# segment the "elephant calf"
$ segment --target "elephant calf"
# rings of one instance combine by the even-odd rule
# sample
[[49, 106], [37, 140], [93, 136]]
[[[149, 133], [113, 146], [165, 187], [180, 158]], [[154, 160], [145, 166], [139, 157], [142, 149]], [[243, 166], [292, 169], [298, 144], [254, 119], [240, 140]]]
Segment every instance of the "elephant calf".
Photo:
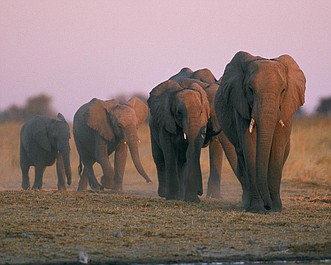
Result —
[[64, 175], [67, 177], [67, 185], [71, 184], [70, 152], [69, 140], [70, 136], [70, 129], [63, 115], [59, 113], [55, 119], [44, 116], [36, 116], [23, 125], [20, 132], [20, 164], [22, 172], [22, 188], [26, 190], [30, 187], [29, 175], [28, 174], [30, 166], [35, 166], [35, 179], [33, 189], [42, 189], [42, 179], [45, 168], [52, 165], [56, 162], [56, 166], [58, 179], [58, 190], [66, 190]]

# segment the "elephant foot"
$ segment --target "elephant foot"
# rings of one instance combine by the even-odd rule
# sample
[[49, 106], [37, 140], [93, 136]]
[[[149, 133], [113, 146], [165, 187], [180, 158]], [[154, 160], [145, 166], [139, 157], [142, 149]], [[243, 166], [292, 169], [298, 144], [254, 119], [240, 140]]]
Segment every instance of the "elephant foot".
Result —
[[104, 189], [104, 187], [100, 185], [96, 185], [98, 186], [91, 186], [91, 189], [94, 191], [103, 191]]
[[274, 201], [273, 204], [271, 211], [276, 212], [281, 212], [282, 210], [282, 203], [280, 199], [278, 200], [280, 201]]
[[[95, 183], [91, 183], [90, 186], [93, 191], [99, 191], [104, 190], [104, 187], [97, 182]], [[81, 189], [82, 191], [87, 189], [85, 187], [81, 187], [84, 189]]]
[[179, 195], [171, 194], [169, 194], [165, 196], [166, 200], [180, 200], [180, 199]]
[[159, 186], [158, 191], [158, 195], [163, 198], [167, 197], [166, 196], [166, 193], [164, 188], [160, 188]]
[[101, 178], [101, 182], [102, 186], [103, 187], [107, 189], [116, 189], [116, 188], [114, 184], [114, 180], [110, 178], [103, 175]]
[[61, 191], [66, 191], [66, 187], [64, 186], [58, 186], [58, 190]]
[[213, 187], [208, 187], [207, 196], [209, 198], [220, 199], [221, 195], [220, 193], [220, 189]]
[[245, 209], [248, 212], [256, 213], [260, 213], [262, 214], [267, 212], [267, 209], [264, 207], [263, 202], [260, 198], [252, 198], [249, 204]]
[[29, 183], [22, 183], [22, 188], [23, 190], [27, 190], [31, 188]]
[[185, 197], [184, 201], [189, 202], [196, 203], [200, 203], [200, 199], [197, 195], [193, 195], [191, 196], [185, 196]]
[[34, 184], [32, 188], [32, 190], [41, 190], [42, 189], [41, 185], [36, 185]]

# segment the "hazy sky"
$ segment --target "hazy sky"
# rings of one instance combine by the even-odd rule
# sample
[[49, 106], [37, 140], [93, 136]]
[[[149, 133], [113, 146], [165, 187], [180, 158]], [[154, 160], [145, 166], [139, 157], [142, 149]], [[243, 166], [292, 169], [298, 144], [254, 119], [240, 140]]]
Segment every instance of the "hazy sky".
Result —
[[268, 58], [273, 58], [286, 53], [292, 55], [307, 77], [306, 101], [305, 108], [308, 112], [314, 111], [320, 97], [331, 96], [331, 1], [324, 0], [236, 0], [142, 0], [118, 1], [38, 0], [0, 0], [0, 112], [14, 103], [22, 107], [28, 96], [46, 93], [53, 97], [53, 109], [62, 112], [70, 121], [78, 107], [95, 97], [107, 99], [123, 93], [128, 95], [139, 92], [147, 95], [151, 89], [177, 72], [183, 67], [189, 67], [193, 70], [208, 67], [218, 79], [222, 74], [226, 65], [237, 51], [242, 50]]

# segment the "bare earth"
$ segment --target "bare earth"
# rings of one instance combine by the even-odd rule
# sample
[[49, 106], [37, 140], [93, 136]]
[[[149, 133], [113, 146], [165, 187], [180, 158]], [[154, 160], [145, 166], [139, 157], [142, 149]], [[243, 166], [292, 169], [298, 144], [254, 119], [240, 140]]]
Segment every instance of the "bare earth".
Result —
[[135, 182], [124, 185], [125, 193], [117, 194], [110, 191], [96, 192], [88, 191], [79, 193], [72, 190], [60, 192], [54, 190], [38, 191], [22, 191], [16, 190], [0, 192], [0, 264], [38, 263], [43, 264], [76, 264], [79, 252], [86, 251], [90, 264], [166, 263], [228, 261], [270, 261], [281, 260], [304, 261], [331, 259], [331, 192], [329, 187], [295, 183], [290, 181], [282, 182], [282, 194], [284, 209], [282, 213], [271, 213], [264, 215], [244, 212], [240, 202], [240, 189], [238, 183], [232, 176], [223, 179], [222, 200], [207, 199], [203, 195], [201, 204], [191, 204], [179, 201], [166, 201], [156, 196], [156, 182], [146, 185], [138, 176], [134, 176]]
[[[331, 264], [331, 119], [308, 118], [295, 121], [292, 133], [291, 152], [285, 166], [281, 188], [284, 210], [280, 213], [258, 214], [246, 213], [241, 206], [241, 188], [226, 160], [222, 172], [222, 200], [207, 199], [203, 194], [201, 204], [191, 204], [179, 201], [166, 201], [156, 196], [157, 186], [156, 172], [151, 153], [148, 125], [142, 127], [140, 133], [142, 162], [153, 183], [147, 185], [137, 173], [129, 156], [124, 181], [124, 193], [120, 194], [107, 190], [100, 192], [76, 192], [79, 177], [77, 171], [79, 160], [75, 146], [71, 138], [73, 184], [65, 193], [56, 191], [56, 171], [54, 166], [45, 170], [43, 191], [20, 191], [21, 175], [19, 164], [19, 134], [20, 124], [0, 124], [0, 264], [78, 264], [78, 254], [86, 251], [90, 264], [149, 264], [195, 262], [266, 261], [315, 261], [322, 260]], [[208, 150], [203, 149], [201, 160], [205, 189], [209, 172]], [[101, 175], [100, 167], [94, 166], [99, 179]], [[29, 174], [33, 182], [33, 168]]]

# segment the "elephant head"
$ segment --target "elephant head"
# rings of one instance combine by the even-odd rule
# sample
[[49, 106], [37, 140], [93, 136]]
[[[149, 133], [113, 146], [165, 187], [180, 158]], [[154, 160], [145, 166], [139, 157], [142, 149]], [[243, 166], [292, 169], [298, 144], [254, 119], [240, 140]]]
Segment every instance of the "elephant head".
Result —
[[201, 194], [202, 179], [199, 159], [200, 159], [201, 148], [205, 138], [207, 122], [210, 115], [210, 110], [208, 100], [205, 91], [196, 83], [192, 83], [185, 89], [176, 82], [172, 80], [167, 80], [156, 87], [150, 92], [150, 96], [148, 100], [148, 104], [150, 108], [152, 119], [172, 137], [180, 142], [185, 141], [187, 145], [186, 154], [186, 160], [184, 178], [184, 192], [185, 200], [195, 200], [197, 196], [197, 190]]
[[58, 112], [57, 119], [49, 119], [46, 126], [37, 126], [33, 132], [33, 137], [36, 142], [45, 150], [49, 152], [56, 150], [61, 158], [58, 158], [58, 163], [63, 163], [64, 170], [67, 177], [67, 184], [70, 185], [71, 183], [71, 178], [70, 155], [70, 147], [69, 143], [70, 135], [70, 131], [69, 126], [64, 117], [61, 113]]
[[138, 126], [144, 122], [148, 115], [148, 106], [137, 97], [133, 97], [125, 104], [121, 104], [116, 100], [103, 101], [98, 99], [92, 99], [89, 109], [85, 112], [84, 116], [87, 124], [90, 128], [96, 131], [105, 139], [110, 142], [114, 142], [123, 141], [128, 144], [134, 165], [139, 173], [147, 182], [151, 182], [142, 165], [139, 154], [138, 147], [139, 140], [137, 132]]
[[226, 67], [221, 82], [220, 87], [216, 95], [215, 106], [220, 125], [231, 141], [236, 145], [242, 140], [241, 135], [233, 131], [235, 127], [234, 115], [236, 115], [250, 124], [244, 133], [251, 133], [256, 126], [256, 181], [257, 187], [266, 209], [271, 208], [271, 202], [268, 185], [268, 166], [273, 136], [276, 126], [285, 126], [290, 123], [291, 118], [296, 110], [304, 103], [305, 81], [305, 76], [293, 58], [288, 55], [284, 55], [274, 59], [269, 60], [258, 56], [253, 56], [246, 52], [238, 52]]

